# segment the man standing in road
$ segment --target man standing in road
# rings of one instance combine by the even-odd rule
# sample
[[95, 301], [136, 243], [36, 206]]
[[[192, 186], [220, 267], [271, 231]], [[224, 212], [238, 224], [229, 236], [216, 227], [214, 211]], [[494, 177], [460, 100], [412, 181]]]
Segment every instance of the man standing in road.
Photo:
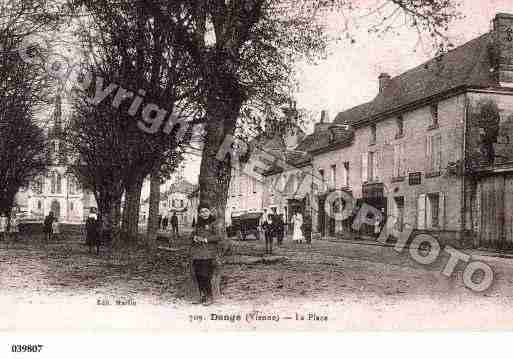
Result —
[[171, 218], [171, 222], [172, 232], [174, 235], [178, 235], [178, 218], [175, 211], [173, 214]]
[[53, 235], [53, 223], [56, 219], [54, 216], [52, 211], [50, 211], [48, 215], [46, 217], [44, 221], [43, 230], [44, 228], [45, 238], [48, 242], [49, 241], [52, 239]]

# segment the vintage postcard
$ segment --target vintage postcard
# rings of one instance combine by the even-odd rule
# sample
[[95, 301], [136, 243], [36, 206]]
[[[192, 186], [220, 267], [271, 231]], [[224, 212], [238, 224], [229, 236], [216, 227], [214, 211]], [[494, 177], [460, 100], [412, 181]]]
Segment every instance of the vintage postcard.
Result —
[[[256, 0], [0, 0], [0, 334], [61, 331], [77, 333], [270, 331], [274, 332], [374, 330], [510, 330], [513, 326], [513, 10], [512, 1], [428, 0], [380, 1]], [[9, 354], [44, 353], [44, 343], [9, 343]]]

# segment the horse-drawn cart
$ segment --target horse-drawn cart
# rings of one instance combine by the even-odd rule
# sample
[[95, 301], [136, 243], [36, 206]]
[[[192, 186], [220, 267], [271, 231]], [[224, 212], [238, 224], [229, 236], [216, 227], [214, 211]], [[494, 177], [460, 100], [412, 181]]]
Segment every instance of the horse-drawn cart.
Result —
[[244, 241], [251, 237], [257, 240], [260, 240], [259, 224], [262, 212], [241, 212], [237, 213], [232, 213], [231, 220], [231, 225], [227, 229], [228, 235], [232, 237], [235, 236]]

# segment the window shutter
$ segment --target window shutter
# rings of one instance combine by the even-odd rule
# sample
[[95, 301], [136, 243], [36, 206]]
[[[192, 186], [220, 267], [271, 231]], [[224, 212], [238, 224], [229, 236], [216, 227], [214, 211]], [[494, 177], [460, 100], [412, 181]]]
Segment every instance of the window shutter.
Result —
[[441, 147], [441, 134], [439, 133], [436, 137], [436, 158], [435, 171], [440, 171], [442, 166], [441, 163], [441, 158], [442, 154]]
[[380, 176], [379, 171], [379, 165], [378, 167], [379, 159], [379, 152], [375, 151], [372, 155], [372, 176], [371, 180], [378, 180]]
[[417, 209], [417, 228], [420, 229], [425, 229], [425, 225], [426, 221], [425, 222], [426, 216], [426, 196], [425, 194], [421, 194], [418, 198]]
[[427, 164], [426, 168], [426, 172], [432, 172], [432, 137], [428, 136], [427, 138], [426, 136], [426, 164]]
[[443, 192], [439, 192], [439, 225], [440, 229], [445, 229], [445, 197]]
[[398, 177], [400, 174], [400, 145], [396, 144], [397, 145], [394, 145], [393, 164], [393, 177]]
[[430, 197], [426, 195], [425, 200], [425, 227], [426, 229], [430, 229], [433, 228], [433, 211]]
[[368, 154], [369, 153], [365, 152], [363, 153], [362, 154], [362, 165], [361, 169], [362, 177], [362, 183], [368, 181]]
[[401, 163], [399, 176], [403, 176], [406, 172], [406, 164], [405, 147], [405, 143], [402, 143], [400, 147], [400, 161]]

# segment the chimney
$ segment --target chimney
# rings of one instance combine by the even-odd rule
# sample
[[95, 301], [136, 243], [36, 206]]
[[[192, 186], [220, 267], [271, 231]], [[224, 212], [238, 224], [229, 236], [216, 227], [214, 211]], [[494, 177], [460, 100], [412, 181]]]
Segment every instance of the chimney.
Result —
[[328, 129], [331, 125], [328, 120], [327, 112], [326, 110], [322, 110], [321, 113], [321, 117], [319, 122], [314, 124], [314, 132], [323, 131]]
[[509, 59], [513, 58], [513, 14], [501, 13], [497, 13], [493, 20], [494, 42], [494, 51], [496, 56], [491, 60], [498, 80], [501, 85], [507, 83], [510, 87], [513, 83], [513, 64], [510, 63]]
[[379, 93], [382, 93], [383, 91], [388, 85], [390, 81], [391, 77], [388, 73], [381, 73], [378, 77], [379, 86], [378, 91], [379, 89]]

